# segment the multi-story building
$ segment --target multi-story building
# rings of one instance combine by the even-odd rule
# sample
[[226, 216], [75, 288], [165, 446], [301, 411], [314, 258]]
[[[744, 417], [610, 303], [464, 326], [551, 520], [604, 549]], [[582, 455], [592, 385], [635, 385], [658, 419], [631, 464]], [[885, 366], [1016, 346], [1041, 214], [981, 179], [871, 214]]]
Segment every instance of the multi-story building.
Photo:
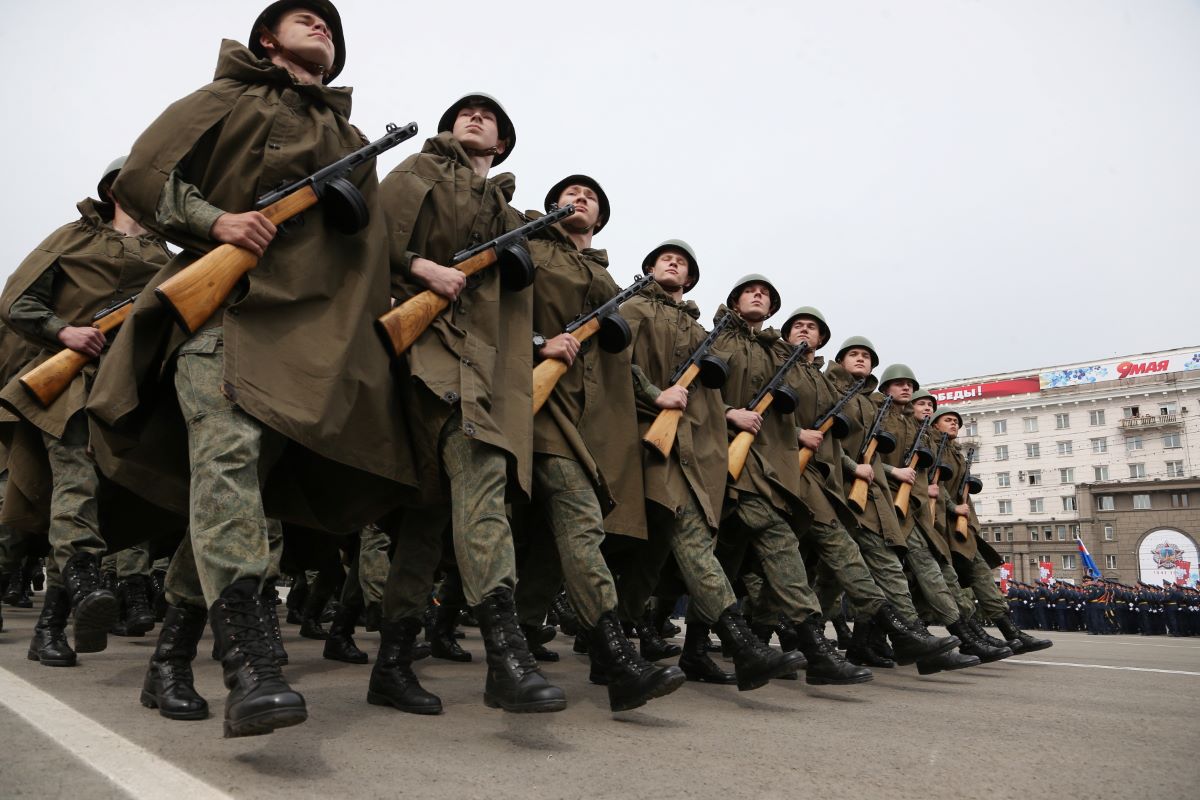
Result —
[[1014, 578], [1031, 582], [1039, 577], [1039, 562], [1052, 562], [1056, 578], [1078, 582], [1084, 576], [1075, 537], [1081, 538], [1104, 575], [1124, 582], [1174, 580], [1177, 562], [1188, 562], [1193, 583], [1198, 572], [1197, 543], [1200, 539], [1200, 347], [1136, 355], [1112, 360], [1047, 367], [926, 387], [938, 397], [940, 405], [953, 404], [965, 420], [959, 443], [975, 449], [974, 473], [982, 479], [983, 490], [973, 497], [982, 535], [1014, 565]]

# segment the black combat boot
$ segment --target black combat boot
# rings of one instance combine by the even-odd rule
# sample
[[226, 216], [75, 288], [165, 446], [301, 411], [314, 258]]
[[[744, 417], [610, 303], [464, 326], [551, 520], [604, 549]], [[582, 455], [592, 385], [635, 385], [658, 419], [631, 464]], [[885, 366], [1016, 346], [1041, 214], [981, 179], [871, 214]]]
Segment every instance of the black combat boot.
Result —
[[1007, 645], [1014, 653], [1039, 651], [1053, 646], [1053, 641], [1046, 639], [1040, 639], [1032, 636], [1025, 632], [1018, 629], [1009, 616], [1001, 616], [995, 620], [996, 625], [1007, 641]]
[[844, 685], [861, 683], [873, 680], [873, 674], [867, 668], [850, 664], [840, 654], [834, 644], [824, 637], [824, 623], [819, 616], [815, 616], [795, 625], [799, 638], [799, 647], [807, 660], [806, 683], [812, 685]]
[[326, 605], [333, 594], [325, 590], [323, 581], [319, 576], [315, 586], [310, 588], [301, 611], [300, 635], [305, 638], [320, 640], [328, 639], [328, 631], [323, 625], [321, 619]]
[[[868, 634], [868, 644], [874, 654], [880, 658], [894, 662], [896, 661], [895, 653], [888, 641], [888, 637], [882, 628], [878, 625], [872, 622]], [[911, 628], [911, 624], [907, 620], [903, 620], [907, 626]]]
[[74, 649], [79, 653], [101, 652], [107, 648], [107, 632], [117, 620], [119, 612], [119, 603], [114, 593], [108, 589], [101, 587], [101, 577], [97, 558], [93, 553], [77, 552], [69, 559], [63, 569], [62, 576], [74, 616]]
[[380, 626], [382, 619], [382, 604], [378, 602], [367, 603], [364, 615], [364, 629], [368, 632], [376, 632], [380, 630]]
[[597, 666], [604, 672], [612, 711], [625, 711], [642, 706], [649, 700], [672, 693], [687, 680], [685, 674], [676, 666], [663, 667], [651, 664], [642, 658], [632, 644], [624, 635], [615, 612], [609, 610], [601, 616], [590, 638], [590, 651]]
[[972, 617], [966, 620], [966, 624], [972, 631], [975, 635], [977, 639], [994, 648], [1003, 648], [1008, 647], [1014, 654], [1018, 651], [1008, 646], [1008, 642], [994, 637], [987, 633], [980, 622], [976, 618]]
[[222, 663], [225, 685], [230, 691], [225, 704], [224, 733], [226, 738], [267, 734], [279, 728], [300, 724], [308, 718], [304, 698], [287, 684], [273, 655], [269, 636], [263, 618], [262, 604], [256, 579], [246, 578], [226, 587], [208, 612], [214, 636], [221, 641]]
[[264, 622], [276, 662], [280, 667], [289, 664], [289, 656], [283, 644], [278, 612], [280, 601], [274, 580], [269, 580], [264, 585], [261, 595], [261, 601]]
[[471, 653], [464, 650], [458, 642], [455, 636], [460, 609], [447, 603], [436, 605], [433, 614], [432, 623], [427, 630], [426, 636], [431, 645], [431, 655], [435, 658], [464, 663], [471, 662], [473, 658]]
[[32, 599], [30, 593], [31, 580], [26, 574], [25, 569], [18, 569], [7, 574], [7, 583], [3, 598], [3, 602], [8, 605], [21, 608], [32, 608]]
[[39, 558], [28, 557], [27, 562], [30, 566], [31, 574], [31, 584], [34, 591], [42, 591], [45, 584], [45, 564], [44, 559]]
[[361, 610], [361, 605], [340, 605], [330, 625], [322, 656], [326, 659], [355, 664], [367, 664], [369, 659], [367, 653], [358, 648], [353, 638], [356, 622]]
[[380, 635], [380, 648], [371, 674], [367, 699], [368, 703], [381, 706], [390, 706], [407, 713], [434, 715], [442, 713], [443, 707], [440, 698], [424, 689], [420, 684], [412, 668], [416, 640], [422, 626], [419, 618], [407, 618], [393, 622], [381, 620], [379, 629]]
[[589, 655], [590, 647], [587, 634], [581, 630], [575, 634], [572, 649], [575, 654]]
[[679, 646], [665, 641], [661, 636], [658, 628], [648, 612], [635, 626], [638, 636], [641, 656], [648, 661], [657, 661], [677, 656], [683, 652]]
[[141, 692], [140, 703], [147, 708], [156, 708], [164, 718], [179, 720], [199, 720], [208, 718], [208, 703], [195, 691], [192, 664], [208, 616], [203, 608], [189, 605], [168, 606]]
[[309, 592], [309, 586], [304, 573], [300, 573], [297, 577], [294, 577], [285, 603], [286, 609], [286, 623], [299, 626], [303, 621], [302, 611]]
[[873, 616], [873, 620], [891, 639], [895, 653], [894, 660], [900, 665], [913, 664], [917, 659], [929, 658], [949, 652], [962, 643], [956, 637], [936, 637], [931, 634], [910, 628], [907, 622], [902, 619], [891, 604], [885, 603]]
[[697, 619], [686, 623], [685, 641], [678, 665], [685, 675], [687, 680], [726, 685], [737, 683], [737, 676], [724, 670], [709, 656], [708, 649], [710, 627]]
[[548, 649], [544, 645], [556, 637], [556, 629], [550, 625], [528, 625], [522, 624], [521, 629], [524, 634], [531, 653], [537, 661], [548, 662], [557, 662], [561, 659], [558, 653]]
[[719, 638], [733, 653], [736, 681], [740, 692], [755, 689], [766, 684], [770, 679], [790, 676], [795, 679], [797, 671], [807, 665], [805, 658], [797, 649], [787, 652], [777, 651], [762, 642], [752, 631], [735, 606], [730, 606], [719, 617], [714, 627]]
[[[946, 653], [926, 659], [919, 659], [916, 663], [920, 675], [927, 675], [945, 671], [950, 671], [977, 666], [983, 662], [976, 656], [953, 650]], [[928, 629], [922, 620], [917, 619], [909, 626], [929, 634]]]
[[874, 648], [871, 640], [874, 626], [872, 617], [863, 616], [857, 618], [854, 623], [853, 632], [849, 646], [846, 650], [845, 657], [852, 664], [874, 668], [895, 668], [895, 661], [882, 655]]
[[967, 625], [963, 617], [954, 623], [947, 625], [947, 629], [961, 640], [960, 652], [978, 657], [984, 663], [994, 662], [1012, 656], [1012, 651], [1007, 646], [1000, 648], [993, 647], [977, 637], [971, 627]]
[[168, 606], [165, 589], [166, 572], [162, 570], [153, 570], [150, 577], [150, 590], [152, 593], [152, 608], [154, 612], [156, 622], [160, 622], [164, 621]]
[[121, 621], [125, 636], [141, 636], [153, 629], [155, 624], [154, 614], [151, 608], [147, 591], [147, 577], [135, 575], [119, 581], [117, 593], [123, 609]]
[[836, 645], [839, 650], [848, 651], [852, 645], [853, 637], [849, 624], [844, 616], [838, 615], [830, 619], [836, 634]]
[[560, 591], [555, 597], [551, 605], [550, 614], [553, 618], [553, 622], [566, 636], [576, 636], [579, 632], [580, 628], [578, 616], [570, 605], [564, 590]]
[[486, 706], [512, 712], [551, 712], [566, 709], [566, 697], [561, 689], [549, 683], [539, 670], [516, 618], [514, 599], [510, 588], [499, 588], [488, 594], [473, 610], [484, 641], [488, 668], [484, 698]]
[[28, 650], [28, 658], [48, 666], [75, 666], [77, 662], [76, 654], [69, 645], [65, 633], [65, 628], [69, 611], [69, 600], [64, 588], [51, 586], [46, 589], [43, 608], [34, 629], [34, 634]]

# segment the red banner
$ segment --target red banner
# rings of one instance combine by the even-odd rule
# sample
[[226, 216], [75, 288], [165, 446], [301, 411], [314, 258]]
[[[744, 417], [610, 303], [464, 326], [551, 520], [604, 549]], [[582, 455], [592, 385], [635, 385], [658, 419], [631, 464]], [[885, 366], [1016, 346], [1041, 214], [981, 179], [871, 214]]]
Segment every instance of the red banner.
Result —
[[1020, 378], [947, 387], [930, 390], [940, 404], [944, 404], [1027, 393], [1037, 393], [1042, 389], [1038, 376], [1028, 376]]
[[1013, 563], [1009, 562], [1001, 563], [999, 570], [999, 577], [1000, 591], [1001, 595], [1007, 595], [1008, 589], [1008, 584], [1013, 575]]
[[1191, 566], [1190, 562], [1179, 560], [1175, 560], [1175, 581], [1176, 585], [1185, 586], [1187, 583]]
[[1052, 562], [1039, 562], [1039, 581], [1046, 582], [1053, 580], [1054, 567]]

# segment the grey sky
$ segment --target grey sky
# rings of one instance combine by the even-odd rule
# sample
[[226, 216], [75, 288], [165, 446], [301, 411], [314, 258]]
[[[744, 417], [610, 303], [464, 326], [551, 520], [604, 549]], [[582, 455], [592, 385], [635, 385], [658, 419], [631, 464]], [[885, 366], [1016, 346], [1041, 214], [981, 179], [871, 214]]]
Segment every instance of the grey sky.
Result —
[[[628, 284], [646, 251], [666, 237], [684, 237], [698, 249], [703, 281], [693, 293], [707, 325], [732, 282], [745, 271], [765, 272], [778, 283], [786, 308], [815, 303], [830, 318], [835, 344], [854, 333], [872, 337], [885, 363], [905, 360], [928, 382], [1200, 343], [1195, 316], [1200, 230], [1200, 4], [1178, 0], [994, 0], [793, 2], [419, 3], [342, 0], [349, 64], [337, 83], [355, 86], [354, 122], [374, 139], [388, 122], [416, 121], [429, 136], [446, 104], [467, 90], [498, 95], [515, 120], [519, 144], [503, 168], [517, 173], [517, 206], [539, 209], [546, 187], [570, 172], [587, 172], [606, 186], [614, 218], [595, 243], [609, 249], [615, 278]], [[244, 40], [261, 3], [227, 0], [192, 3], [12, 3], [0, 36], [9, 68], [0, 141], [7, 169], [0, 275], [7, 275], [48, 232], [73, 218], [73, 203], [92, 192], [99, 173], [169, 103], [210, 80], [222, 36]], [[420, 145], [407, 143], [380, 160], [381, 175]]]

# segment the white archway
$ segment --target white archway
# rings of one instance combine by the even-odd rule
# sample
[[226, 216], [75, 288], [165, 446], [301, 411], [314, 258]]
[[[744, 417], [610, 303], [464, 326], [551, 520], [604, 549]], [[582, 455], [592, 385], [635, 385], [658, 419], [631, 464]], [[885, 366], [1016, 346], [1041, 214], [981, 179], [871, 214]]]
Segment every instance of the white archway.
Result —
[[1176, 582], [1176, 562], [1181, 561], [1188, 562], [1190, 569], [1188, 584], [1193, 584], [1200, 569], [1200, 559], [1196, 542], [1191, 536], [1177, 529], [1171, 528], [1158, 528], [1147, 533], [1139, 543], [1137, 549], [1139, 580], [1159, 587], [1163, 581]]

